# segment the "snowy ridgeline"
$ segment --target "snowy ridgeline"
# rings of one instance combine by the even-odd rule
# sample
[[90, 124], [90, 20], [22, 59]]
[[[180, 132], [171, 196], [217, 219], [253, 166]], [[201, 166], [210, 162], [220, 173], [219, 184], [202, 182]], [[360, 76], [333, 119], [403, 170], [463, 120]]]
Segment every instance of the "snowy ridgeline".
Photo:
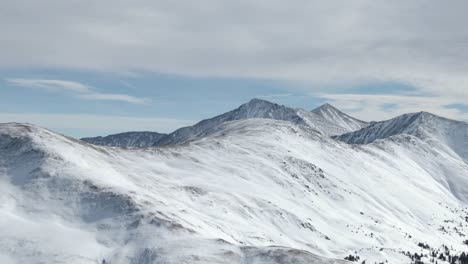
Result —
[[328, 104], [322, 106], [311, 111], [307, 111], [302, 109], [295, 109], [258, 99], [254, 99], [240, 106], [239, 108], [207, 120], [203, 120], [193, 126], [181, 128], [167, 135], [154, 132], [130, 132], [106, 136], [106, 137], [83, 138], [82, 140], [97, 145], [124, 147], [143, 147], [182, 144], [192, 140], [199, 139], [217, 131], [224, 122], [254, 118], [262, 118], [292, 122], [296, 124], [306, 126], [321, 132], [326, 135], [339, 135], [365, 127], [367, 123], [351, 117]]
[[[260, 263], [348, 263], [345, 259], [359, 263], [436, 263], [449, 263], [467, 251], [468, 211], [468, 166], [466, 160], [467, 124], [438, 117], [425, 113], [367, 125], [362, 123], [359, 131], [333, 139], [324, 127], [309, 123], [303, 110], [282, 111], [284, 107], [262, 101], [253, 101], [257, 107], [242, 109], [251, 102], [210, 122], [204, 121], [191, 128], [195, 133], [185, 137], [174, 146], [159, 148], [113, 148], [97, 146], [63, 136], [36, 126], [12, 123], [0, 125], [0, 263]], [[314, 118], [326, 122], [351, 119], [341, 116], [312, 113]], [[268, 118], [256, 119], [261, 111]], [[171, 134], [176, 138], [183, 133]]]

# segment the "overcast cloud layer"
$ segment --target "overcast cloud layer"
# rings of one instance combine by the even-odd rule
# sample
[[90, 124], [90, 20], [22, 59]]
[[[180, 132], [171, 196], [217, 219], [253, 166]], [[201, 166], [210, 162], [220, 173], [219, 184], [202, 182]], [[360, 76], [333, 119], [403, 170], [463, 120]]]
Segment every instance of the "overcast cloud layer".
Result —
[[[149, 71], [200, 76], [279, 79], [329, 84], [338, 83], [385, 81], [403, 82], [415, 86], [424, 97], [443, 96], [443, 104], [468, 104], [468, 4], [467, 0], [438, 1], [434, 0], [390, 1], [377, 0], [333, 1], [294, 0], [288, 1], [271, 0], [239, 1], [212, 0], [196, 1], [124, 1], [108, 0], [92, 1], [82, 0], [78, 1], [44, 0], [40, 1], [0, 0], [0, 67], [61, 67], [110, 71]], [[327, 98], [353, 103], [355, 98], [323, 95]], [[449, 116], [454, 118], [455, 110], [450, 110]], [[394, 98], [397, 103], [406, 101]]]

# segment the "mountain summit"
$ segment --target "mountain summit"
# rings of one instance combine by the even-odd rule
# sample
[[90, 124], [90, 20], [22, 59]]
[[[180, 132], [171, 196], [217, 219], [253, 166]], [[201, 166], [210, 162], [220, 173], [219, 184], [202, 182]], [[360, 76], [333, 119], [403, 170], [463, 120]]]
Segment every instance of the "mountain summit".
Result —
[[328, 103], [323, 105], [312, 110], [312, 112], [322, 117], [326, 120], [330, 122], [338, 125], [345, 128], [349, 131], [355, 131], [367, 126], [369, 124], [366, 122], [352, 117], [336, 108], [330, 104]]

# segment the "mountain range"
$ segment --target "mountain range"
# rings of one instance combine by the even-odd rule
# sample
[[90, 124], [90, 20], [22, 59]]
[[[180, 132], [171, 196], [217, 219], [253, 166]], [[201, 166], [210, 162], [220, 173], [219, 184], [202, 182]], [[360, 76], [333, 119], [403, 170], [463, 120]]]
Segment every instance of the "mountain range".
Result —
[[150, 132], [136, 132], [79, 140], [30, 124], [6, 123], [0, 125], [0, 263], [131, 263], [136, 264], [171, 263], [296, 263], [301, 264], [372, 263], [462, 263], [467, 246], [468, 216], [468, 163], [467, 158], [468, 124], [423, 112], [403, 115], [386, 121], [368, 123], [354, 118], [327, 104], [311, 111], [290, 108], [256, 98], [234, 110], [166, 135]]
[[253, 99], [238, 108], [210, 119], [203, 120], [192, 126], [181, 128], [169, 134], [161, 134], [154, 132], [130, 132], [106, 136], [107, 137], [82, 138], [81, 140], [94, 144], [99, 145], [127, 147], [160, 146], [181, 144], [204, 137], [217, 131], [223, 122], [255, 118], [262, 118], [287, 121], [312, 128], [326, 135], [338, 135], [364, 127], [367, 123], [351, 117], [328, 104], [326, 104], [311, 111], [307, 111], [303, 109], [295, 109], [260, 99]]

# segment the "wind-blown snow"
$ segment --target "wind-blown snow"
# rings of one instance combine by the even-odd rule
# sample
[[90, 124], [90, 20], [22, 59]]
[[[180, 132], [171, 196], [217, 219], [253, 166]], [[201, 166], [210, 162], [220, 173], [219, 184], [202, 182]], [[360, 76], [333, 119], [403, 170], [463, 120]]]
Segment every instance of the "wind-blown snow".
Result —
[[333, 139], [310, 127], [307, 123], [254, 118], [221, 123], [208, 135], [186, 144], [161, 148], [122, 149], [96, 146], [62, 136], [35, 126], [13, 123], [0, 125], [0, 258], [15, 263], [98, 263], [105, 259], [107, 263], [343, 263], [336, 260], [355, 253], [368, 263], [387, 260], [391, 263], [411, 263], [401, 251], [421, 252], [417, 242], [427, 243], [436, 248], [447, 245], [457, 250], [466, 249], [462, 242], [465, 238], [468, 195], [468, 167], [461, 157], [449, 147], [433, 144], [414, 135], [400, 134], [365, 145], [350, 145]]

